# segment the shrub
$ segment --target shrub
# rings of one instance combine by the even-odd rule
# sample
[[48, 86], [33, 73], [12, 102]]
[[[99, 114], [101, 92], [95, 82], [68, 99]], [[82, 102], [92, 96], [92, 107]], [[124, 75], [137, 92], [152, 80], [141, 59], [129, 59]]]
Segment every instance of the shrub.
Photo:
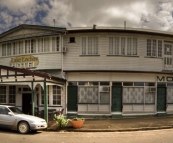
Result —
[[60, 128], [64, 127], [68, 124], [69, 120], [70, 119], [68, 119], [64, 116], [61, 114], [57, 116], [55, 113], [54, 118], [54, 119], [59, 126]]

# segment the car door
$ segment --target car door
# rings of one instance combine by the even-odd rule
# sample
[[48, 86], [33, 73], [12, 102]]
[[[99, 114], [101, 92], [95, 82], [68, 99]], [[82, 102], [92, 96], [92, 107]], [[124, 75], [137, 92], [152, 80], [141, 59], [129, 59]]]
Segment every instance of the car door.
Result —
[[8, 114], [8, 112], [10, 112], [8, 108], [4, 106], [0, 106], [0, 127], [4, 128], [8, 128], [12, 129], [14, 125], [15, 120], [14, 117], [14, 116]]

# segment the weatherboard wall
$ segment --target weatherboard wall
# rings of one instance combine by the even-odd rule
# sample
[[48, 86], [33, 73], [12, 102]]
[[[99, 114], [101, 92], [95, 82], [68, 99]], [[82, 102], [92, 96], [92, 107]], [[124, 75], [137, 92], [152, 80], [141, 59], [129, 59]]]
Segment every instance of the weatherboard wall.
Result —
[[[151, 39], [153, 38], [159, 40], [163, 40], [163, 42], [162, 46], [164, 46], [164, 41], [173, 41], [173, 39], [169, 37], [163, 37], [155, 35], [146, 35], [134, 34], [108, 33], [98, 33], [100, 34], [94, 33], [82, 33], [77, 34], [70, 34], [65, 36], [64, 39], [64, 46], [67, 47], [67, 51], [64, 55], [63, 62], [64, 70], [66, 71], [76, 70], [74, 71], [81, 70], [116, 70], [147, 71], [157, 71], [159, 72], [163, 70], [163, 58], [151, 57], [147, 57], [146, 55], [147, 43], [147, 38]], [[126, 56], [118, 55], [120, 56], [112, 55], [108, 55], [109, 49], [109, 37], [111, 37], [112, 36], [118, 36], [133, 37], [137, 37], [138, 41], [138, 44], [137, 49], [138, 53], [137, 56]], [[98, 37], [99, 41], [99, 54], [97, 55], [82, 55], [81, 53], [81, 49], [82, 45], [81, 38], [87, 36], [93, 36]], [[69, 43], [69, 38], [71, 37], [75, 37], [75, 43]], [[164, 48], [165, 47], [162, 47], [162, 53]]]

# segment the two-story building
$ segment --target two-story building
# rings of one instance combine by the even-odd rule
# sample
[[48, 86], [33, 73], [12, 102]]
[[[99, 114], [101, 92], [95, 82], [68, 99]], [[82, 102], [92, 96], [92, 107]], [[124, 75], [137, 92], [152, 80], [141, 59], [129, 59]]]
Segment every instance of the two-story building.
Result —
[[64, 36], [64, 46], [68, 49], [63, 58], [63, 70], [66, 74], [67, 80], [67, 114], [71, 114], [95, 116], [97, 115], [108, 116], [150, 115], [173, 113], [173, 76], [172, 72], [173, 68], [172, 64], [172, 55], [173, 33], [141, 29], [125, 28], [97, 27], [89, 28], [68, 28], [68, 34]]
[[34, 114], [39, 111], [45, 111], [45, 118], [47, 121], [48, 115], [47, 110], [48, 108], [60, 110], [66, 105], [65, 100], [65, 87], [66, 81], [64, 75], [62, 71], [63, 53], [63, 37], [66, 32], [66, 28], [60, 28], [54, 27], [33, 25], [29, 25], [23, 24], [1, 34], [0, 37], [0, 95], [0, 104], [14, 105], [21, 109], [25, 114]]
[[[0, 35], [0, 80], [0, 104], [8, 104], [17, 106], [26, 113], [34, 114], [36, 108], [39, 110], [56, 109], [58, 110], [63, 108], [65, 114], [74, 116], [78, 115], [85, 116], [108, 116], [110, 117], [136, 115], [152, 115], [173, 113], [173, 76], [172, 72], [173, 68], [172, 55], [173, 33], [143, 29], [125, 28], [101, 27], [63, 28], [45, 26], [29, 25], [24, 24], [5, 32]], [[45, 113], [46, 119], [49, 113]]]

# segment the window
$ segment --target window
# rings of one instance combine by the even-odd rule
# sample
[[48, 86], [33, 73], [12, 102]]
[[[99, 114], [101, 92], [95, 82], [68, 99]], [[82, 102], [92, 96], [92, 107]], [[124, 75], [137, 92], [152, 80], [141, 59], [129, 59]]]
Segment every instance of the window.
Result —
[[[137, 55], [137, 38], [129, 37], [109, 37], [109, 55]], [[127, 45], [126, 43], [127, 41]]]
[[11, 54], [11, 43], [7, 43], [7, 56], [10, 56]]
[[2, 44], [2, 56], [6, 56], [6, 44]]
[[151, 39], [147, 39], [147, 56], [152, 57], [162, 57], [162, 41], [161, 40]]
[[38, 41], [38, 52], [43, 52], [44, 51], [43, 48], [44, 43], [43, 42], [43, 38], [39, 38]]
[[71, 43], [75, 43], [75, 37], [70, 37], [69, 42]]
[[162, 57], [162, 41], [160, 39], [158, 42], [158, 57]]
[[53, 88], [53, 104], [56, 105], [61, 105], [61, 87], [54, 85]]
[[82, 37], [82, 55], [97, 55], [98, 53], [98, 37]]
[[165, 44], [164, 51], [164, 55], [172, 55], [172, 45], [170, 44]]
[[[44, 104], [44, 91], [41, 87], [41, 104]], [[48, 97], [48, 105], [49, 103], [49, 85], [47, 89], [48, 91], [47, 90], [48, 96], [47, 94]]]
[[23, 50], [23, 41], [19, 41], [19, 54], [23, 54], [24, 53]]
[[144, 103], [144, 88], [142, 87], [123, 87], [123, 103]]
[[14, 86], [9, 86], [9, 103], [15, 103], [15, 99], [16, 91], [16, 87]]
[[88, 87], [90, 86], [86, 87], [82, 86], [80, 87], [78, 87], [78, 103], [98, 103], [98, 86], [96, 87]]
[[110, 92], [100, 92], [100, 103], [103, 104], [109, 104], [110, 102]]
[[44, 38], [44, 52], [49, 52], [49, 37], [45, 37], [47, 38]]
[[6, 103], [6, 86], [0, 86], [0, 103]]
[[52, 37], [52, 51], [59, 51], [59, 37]]
[[31, 39], [29, 40], [25, 40], [25, 53], [35, 53], [36, 51], [36, 43], [35, 39]]
[[17, 45], [18, 43], [17, 42], [13, 42], [13, 51], [12, 49], [13, 53], [12, 55], [17, 55]]

